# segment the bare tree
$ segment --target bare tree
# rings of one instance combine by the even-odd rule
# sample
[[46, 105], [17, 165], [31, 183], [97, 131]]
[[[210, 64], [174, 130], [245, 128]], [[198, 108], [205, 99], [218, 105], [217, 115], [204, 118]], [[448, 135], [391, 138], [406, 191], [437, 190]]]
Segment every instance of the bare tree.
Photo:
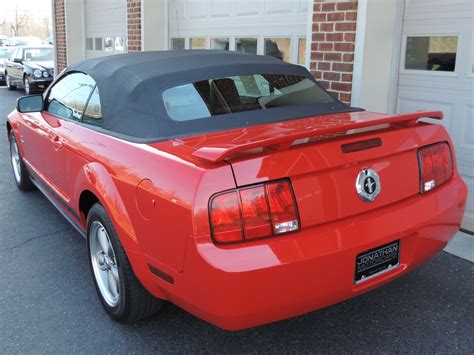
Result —
[[28, 23], [30, 16], [24, 13], [22, 13], [18, 10], [18, 6], [16, 6], [15, 9], [15, 28], [16, 36], [20, 36], [20, 28], [21, 28], [25, 27]]

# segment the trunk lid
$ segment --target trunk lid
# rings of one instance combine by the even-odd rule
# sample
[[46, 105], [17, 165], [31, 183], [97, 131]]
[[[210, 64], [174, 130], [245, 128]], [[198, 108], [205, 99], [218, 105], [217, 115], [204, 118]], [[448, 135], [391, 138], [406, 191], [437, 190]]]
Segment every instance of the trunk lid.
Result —
[[[421, 118], [426, 117], [441, 119], [443, 115], [439, 112], [419, 112], [412, 114], [394, 116], [368, 112], [354, 112], [294, 120], [174, 140], [175, 151], [199, 164], [210, 165], [226, 163], [231, 165], [237, 187], [284, 178], [290, 179], [296, 197], [302, 228], [345, 218], [385, 206], [418, 194], [420, 186], [417, 151], [421, 141], [415, 137], [416, 121]], [[369, 203], [363, 200], [356, 191], [356, 181], [359, 174], [363, 169], [373, 169], [380, 178], [381, 191], [376, 199]]]

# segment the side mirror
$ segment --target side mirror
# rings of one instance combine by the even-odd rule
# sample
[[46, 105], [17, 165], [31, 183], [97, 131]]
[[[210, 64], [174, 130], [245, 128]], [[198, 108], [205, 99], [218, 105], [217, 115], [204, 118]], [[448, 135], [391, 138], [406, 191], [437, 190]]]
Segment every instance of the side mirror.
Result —
[[17, 111], [22, 113], [35, 112], [39, 112], [43, 110], [43, 99], [42, 95], [31, 95], [27, 96], [23, 96], [17, 99], [16, 105], [16, 109]]
[[18, 63], [22, 63], [22, 59], [20, 58], [15, 58], [14, 57], [13, 62]]

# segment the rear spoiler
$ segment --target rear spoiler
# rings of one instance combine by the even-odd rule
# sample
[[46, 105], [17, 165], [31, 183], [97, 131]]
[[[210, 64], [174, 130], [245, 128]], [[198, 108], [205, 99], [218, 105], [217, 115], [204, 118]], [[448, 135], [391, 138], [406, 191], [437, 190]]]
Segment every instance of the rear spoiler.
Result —
[[289, 147], [296, 140], [322, 135], [339, 133], [350, 130], [385, 124], [396, 124], [407, 127], [415, 125], [417, 121], [422, 118], [443, 119], [443, 113], [440, 111], [421, 111], [413, 113], [394, 115], [374, 119], [358, 120], [340, 120], [335, 124], [328, 124], [327, 120], [323, 120], [329, 116], [321, 116], [322, 120], [321, 125], [315, 127], [311, 129], [278, 135], [264, 139], [236, 144], [221, 144], [213, 146], [205, 146], [198, 149], [192, 154], [195, 157], [214, 163], [222, 161], [231, 157], [238, 153], [260, 148], [268, 147], [272, 147], [276, 148], [280, 145], [285, 144], [285, 147]]

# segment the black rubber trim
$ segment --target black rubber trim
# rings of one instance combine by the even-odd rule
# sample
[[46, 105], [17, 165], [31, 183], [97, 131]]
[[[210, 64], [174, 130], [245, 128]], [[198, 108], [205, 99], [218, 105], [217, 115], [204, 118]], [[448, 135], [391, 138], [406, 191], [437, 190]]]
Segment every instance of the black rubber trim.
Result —
[[33, 182], [35, 182], [41, 186], [41, 191], [46, 193], [56, 201], [60, 204], [60, 207], [71, 215], [76, 221], [80, 222], [80, 216], [71, 208], [67, 202], [50, 187], [34, 170], [28, 167], [29, 173], [32, 178]]

